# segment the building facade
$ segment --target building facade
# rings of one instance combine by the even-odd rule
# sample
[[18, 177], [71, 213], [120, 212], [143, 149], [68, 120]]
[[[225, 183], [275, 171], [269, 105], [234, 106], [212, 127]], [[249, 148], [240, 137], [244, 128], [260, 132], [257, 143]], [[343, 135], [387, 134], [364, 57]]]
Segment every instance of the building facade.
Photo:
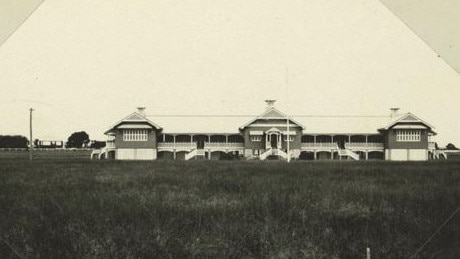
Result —
[[439, 158], [441, 154], [436, 150], [433, 138], [436, 134], [431, 125], [410, 113], [392, 116], [389, 122], [377, 126], [368, 132], [350, 131], [346, 133], [329, 130], [322, 132], [309, 132], [307, 127], [275, 108], [273, 100], [267, 100], [266, 110], [260, 115], [240, 126], [235, 125], [235, 131], [209, 133], [205, 130], [192, 133], [186, 131], [187, 124], [183, 126], [181, 132], [169, 132], [167, 127], [163, 128], [154, 122], [148, 119], [143, 107], [111, 126], [105, 133], [107, 137], [106, 148], [93, 151], [92, 158], [128, 160], [144, 160], [167, 159], [179, 160], [202, 159], [219, 159], [231, 157], [262, 160], [272, 159], [341, 160], [369, 160], [422, 161]]

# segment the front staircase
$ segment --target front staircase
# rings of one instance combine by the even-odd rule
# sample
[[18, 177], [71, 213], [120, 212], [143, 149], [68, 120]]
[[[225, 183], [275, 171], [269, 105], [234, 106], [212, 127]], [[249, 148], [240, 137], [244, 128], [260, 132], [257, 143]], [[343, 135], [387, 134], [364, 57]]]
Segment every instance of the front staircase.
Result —
[[434, 159], [442, 159], [447, 160], [447, 155], [445, 151], [441, 150], [435, 150], [433, 151]]
[[272, 156], [285, 159], [287, 160], [288, 154], [282, 150], [278, 149], [269, 148], [269, 149], [265, 151], [265, 152], [260, 155], [259, 154], [259, 159], [262, 160], [266, 160], [268, 157]]
[[343, 149], [339, 147], [337, 147], [338, 149], [338, 153], [339, 157], [348, 157], [354, 160], [359, 160], [359, 154], [356, 153], [349, 149]]
[[189, 160], [193, 158], [198, 159], [204, 159], [205, 157], [205, 150], [203, 149], [193, 149], [192, 151], [185, 155], [185, 160]]
[[259, 155], [259, 159], [261, 160], [265, 160], [269, 155], [270, 157], [273, 153], [273, 149], [271, 148], [270, 148], [263, 153]]
[[92, 151], [91, 155], [91, 159], [107, 159], [108, 149], [107, 147], [104, 147], [100, 149], [96, 149]]
[[287, 160], [288, 154], [282, 150], [278, 149], [275, 149], [274, 151], [274, 155], [275, 155], [282, 158]]

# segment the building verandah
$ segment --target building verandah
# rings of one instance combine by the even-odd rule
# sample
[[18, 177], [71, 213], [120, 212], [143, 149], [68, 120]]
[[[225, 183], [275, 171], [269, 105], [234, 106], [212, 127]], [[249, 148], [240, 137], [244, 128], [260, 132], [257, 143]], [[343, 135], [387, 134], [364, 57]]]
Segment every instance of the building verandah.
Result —
[[[187, 159], [187, 154], [196, 151], [197, 153], [193, 158], [202, 158], [209, 159], [218, 158], [223, 153], [232, 153], [236, 155], [244, 153], [244, 139], [240, 134], [230, 133], [188, 133], [190, 134], [182, 133], [166, 133], [160, 135], [158, 139], [157, 148], [159, 153], [163, 153], [160, 157], [166, 157], [174, 159]], [[170, 155], [165, 156], [164, 153], [170, 153]]]
[[382, 136], [374, 133], [362, 134], [345, 133], [341, 134], [332, 134], [319, 133], [315, 134], [305, 134], [302, 136], [301, 149], [302, 154], [300, 158], [313, 160], [326, 159], [341, 159], [340, 152], [344, 150], [355, 153], [359, 159], [367, 160], [370, 159], [383, 159], [384, 153], [384, 141]]
[[[263, 160], [268, 158], [283, 159], [295, 158], [315, 160], [351, 159], [356, 160], [383, 159], [390, 160], [423, 160], [434, 159], [440, 156], [432, 138], [435, 134], [432, 126], [409, 113], [391, 119], [394, 121], [383, 128], [376, 128], [375, 133], [369, 126], [365, 131], [374, 133], [343, 133], [321, 132], [325, 127], [317, 126], [316, 133], [305, 133], [306, 128], [295, 120], [273, 107], [274, 100], [267, 100], [267, 106], [265, 112], [239, 127], [236, 132], [226, 133], [226, 129], [216, 132], [206, 132], [211, 123], [201, 123], [197, 131], [191, 132], [183, 132], [181, 128], [177, 128], [176, 134], [164, 132], [162, 127], [147, 119], [142, 107], [139, 111], [128, 116], [113, 125], [110, 129], [105, 132], [107, 136], [106, 147], [93, 153], [99, 158], [109, 158], [131, 160], [147, 160], [160, 158], [181, 159], [218, 159], [229, 154], [243, 156], [248, 159], [258, 159]], [[343, 121], [331, 129], [347, 132], [353, 132], [353, 128], [341, 127], [341, 125], [360, 125], [347, 121]], [[309, 125], [313, 127], [315, 123], [310, 121]]]

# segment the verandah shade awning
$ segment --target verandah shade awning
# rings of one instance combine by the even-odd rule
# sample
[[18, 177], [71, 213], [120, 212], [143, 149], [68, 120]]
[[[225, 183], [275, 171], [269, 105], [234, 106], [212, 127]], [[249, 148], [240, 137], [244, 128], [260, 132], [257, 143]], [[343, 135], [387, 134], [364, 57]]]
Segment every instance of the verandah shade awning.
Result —
[[152, 126], [144, 124], [123, 124], [125, 125], [121, 125], [116, 128], [120, 129], [152, 129]]
[[427, 129], [427, 127], [422, 125], [397, 125], [392, 128], [394, 129]]
[[251, 135], [263, 135], [263, 131], [260, 131], [252, 130], [248, 133]]

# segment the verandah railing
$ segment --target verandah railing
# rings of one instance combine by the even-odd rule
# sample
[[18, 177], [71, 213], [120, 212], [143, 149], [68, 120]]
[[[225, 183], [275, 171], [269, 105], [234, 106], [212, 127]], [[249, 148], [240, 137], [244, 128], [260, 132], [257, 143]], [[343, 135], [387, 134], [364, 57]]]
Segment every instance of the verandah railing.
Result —
[[[369, 142], [353, 142], [349, 143], [345, 143], [345, 148], [355, 149], [359, 148], [368, 149], [383, 149], [384, 147], [383, 143]], [[301, 146], [303, 149], [307, 149], [312, 148], [310, 149], [318, 148], [331, 149], [335, 149], [339, 148], [337, 143], [326, 142], [322, 143], [320, 142], [318, 143], [302, 143]]]

